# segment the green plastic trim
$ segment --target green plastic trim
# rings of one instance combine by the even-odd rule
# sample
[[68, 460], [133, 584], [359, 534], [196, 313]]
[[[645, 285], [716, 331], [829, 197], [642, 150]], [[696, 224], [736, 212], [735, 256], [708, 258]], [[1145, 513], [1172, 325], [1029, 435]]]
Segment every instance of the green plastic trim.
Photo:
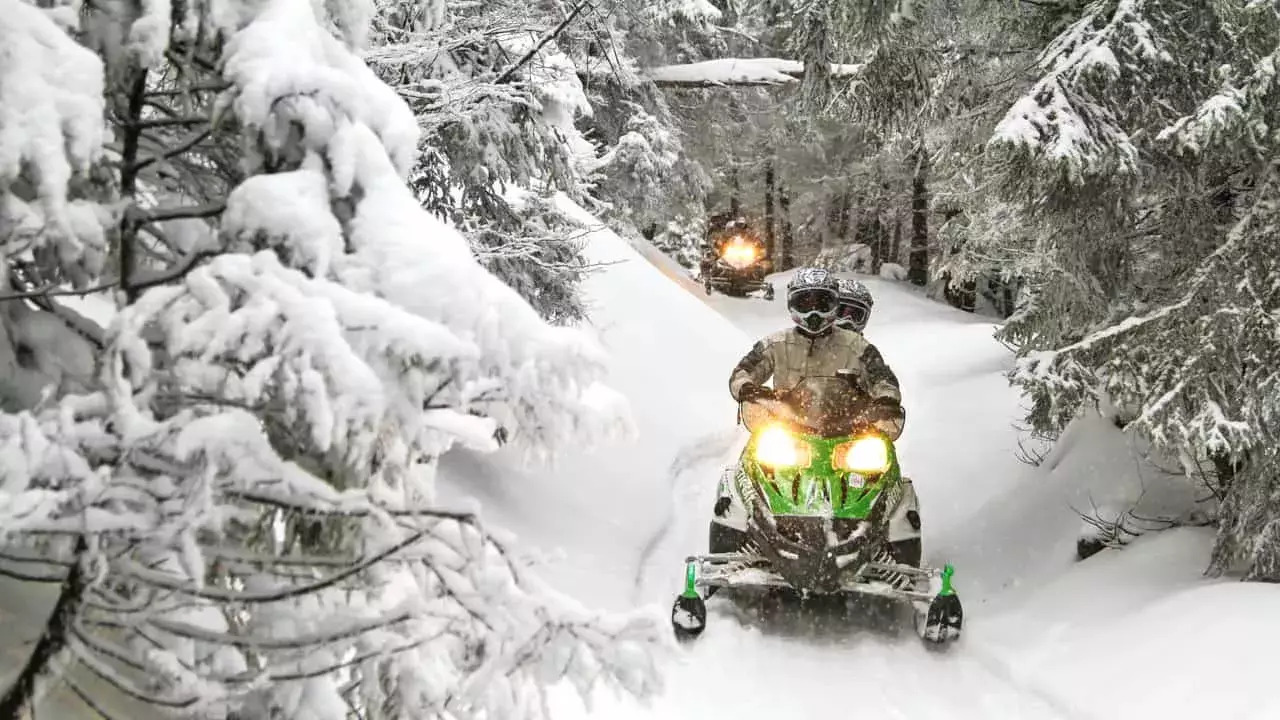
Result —
[[955, 591], [952, 585], [952, 576], [954, 573], [954, 568], [952, 564], [946, 563], [941, 573], [942, 583], [942, 587], [938, 594], [939, 597], [955, 595]]
[[681, 597], [690, 598], [695, 598], [699, 597], [696, 587], [696, 576], [697, 572], [695, 563], [687, 563], [685, 583], [685, 588]]
[[[760, 436], [753, 436], [744, 451], [742, 465], [748, 477], [759, 486], [773, 515], [817, 515], [831, 513], [835, 518], [852, 519], [864, 519], [870, 515], [873, 505], [880, 494], [894, 488], [899, 484], [901, 476], [894, 444], [881, 434], [888, 447], [890, 466], [884, 473], [868, 482], [865, 487], [852, 489], [844, 500], [832, 508], [828, 499], [839, 497], [845, 474], [835, 470], [831, 465], [832, 454], [836, 446], [859, 437], [854, 435], [826, 438], [796, 432], [795, 437], [809, 446], [812, 460], [808, 466], [776, 469], [770, 474], [755, 460], [755, 448]], [[798, 491], [799, 500], [793, 500], [793, 489]]]

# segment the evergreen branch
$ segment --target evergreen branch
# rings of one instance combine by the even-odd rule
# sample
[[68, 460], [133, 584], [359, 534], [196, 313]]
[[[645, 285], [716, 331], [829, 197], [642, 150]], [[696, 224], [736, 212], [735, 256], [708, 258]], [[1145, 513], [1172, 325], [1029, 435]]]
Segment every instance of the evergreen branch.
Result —
[[[83, 289], [59, 289], [59, 286], [49, 286], [25, 292], [0, 295], [0, 302], [64, 296], [84, 296], [114, 289], [122, 284], [116, 279]], [[200, 251], [195, 253], [180, 267], [149, 277], [134, 281], [131, 286], [136, 292], [174, 281], [183, 277], [202, 261], [219, 255], [222, 251]]]
[[135, 120], [123, 124], [129, 127], [142, 130], [146, 129], [207, 124], [210, 121], [208, 117], [172, 116], [170, 117], [150, 118]]
[[382, 629], [412, 619], [413, 615], [408, 611], [403, 611], [389, 617], [377, 618], [336, 630], [301, 634], [283, 639], [249, 636], [239, 636], [212, 631], [189, 623], [153, 617], [149, 622], [162, 631], [190, 639], [244, 649], [275, 650], [299, 650], [355, 638], [374, 630]]
[[259, 604], [273, 603], [309, 595], [331, 587], [346, 579], [354, 576], [428, 536], [430, 529], [423, 529], [343, 570], [317, 581], [299, 586], [275, 591], [238, 593], [233, 591], [199, 588], [193, 584], [174, 580], [162, 573], [150, 570], [132, 561], [126, 562], [128, 572], [141, 581], [165, 589], [206, 600], [221, 602], [228, 601]]
[[590, 5], [590, 0], [581, 0], [556, 27], [544, 34], [540, 40], [523, 56], [500, 74], [493, 84], [505, 84], [520, 69], [527, 64], [550, 42], [566, 29], [578, 15]]
[[166, 160], [178, 156], [190, 150], [213, 134], [208, 128], [195, 133], [188, 139], [161, 154], [147, 157], [137, 162], [135, 166], [135, 170], [141, 170], [161, 160]]
[[217, 201], [191, 206], [182, 206], [160, 207], [143, 210], [135, 210], [131, 213], [135, 221], [139, 224], [167, 221], [179, 219], [206, 219], [218, 216], [225, 210], [225, 202]]
[[178, 709], [192, 707], [200, 698], [197, 694], [181, 700], [171, 700], [150, 694], [128, 682], [116, 672], [109, 669], [78, 638], [73, 638], [70, 646], [82, 665], [101, 680], [124, 695], [143, 703], [162, 707]]
[[86, 690], [80, 686], [78, 682], [71, 677], [64, 677], [63, 680], [73, 693], [102, 720], [119, 720], [102, 706], [100, 703], [96, 702]]

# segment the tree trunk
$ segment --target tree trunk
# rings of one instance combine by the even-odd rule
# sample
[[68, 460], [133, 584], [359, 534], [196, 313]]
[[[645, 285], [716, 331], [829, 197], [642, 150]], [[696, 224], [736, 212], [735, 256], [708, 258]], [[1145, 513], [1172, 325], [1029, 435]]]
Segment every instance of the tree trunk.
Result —
[[790, 214], [790, 199], [788, 191], [785, 186], [780, 184], [778, 188], [778, 197], [781, 227], [781, 264], [775, 269], [780, 270], [790, 269], [795, 266], [794, 255], [794, 241], [792, 224]]
[[[976, 308], [977, 286], [976, 281], [972, 279], [956, 284], [952, 275], [947, 271], [942, 277], [944, 284], [944, 295], [950, 304], [959, 309], [969, 312], [974, 312]], [[943, 212], [944, 218], [942, 225], [945, 225], [959, 215], [962, 211], [952, 209]], [[950, 248], [949, 254], [955, 255], [961, 252], [963, 247], [963, 240]]]
[[929, 204], [927, 178], [929, 161], [927, 149], [922, 138], [918, 143], [914, 152], [915, 168], [912, 180], [912, 233], [908, 263], [908, 281], [918, 286], [925, 286], [928, 282], [929, 257], [928, 252], [928, 220]]
[[884, 249], [887, 232], [881, 220], [879, 212], [872, 218], [871, 229], [869, 236], [870, 241], [869, 246], [871, 257], [871, 265], [870, 270], [873, 275], [878, 275], [881, 267], [884, 261]]
[[852, 189], [846, 186], [840, 196], [837, 220], [837, 234], [843, 243], [848, 241], [851, 222], [852, 200]]
[[731, 192], [730, 201], [730, 213], [735, 219], [741, 215], [741, 206], [740, 197], [741, 193], [738, 168], [736, 162], [730, 169], [730, 188]]
[[889, 262], [896, 263], [900, 263], [901, 257], [901, 248], [902, 222], [900, 213], [895, 209], [894, 218], [894, 225], [892, 235], [892, 239], [889, 254]]
[[765, 172], [764, 219], [764, 234], [767, 257], [777, 258], [776, 251], [775, 216], [774, 199], [776, 188], [776, 176], [773, 159], [766, 161]]
[[889, 243], [890, 231], [884, 220], [890, 204], [890, 184], [882, 180], [873, 206], [871, 254], [871, 273], [878, 276], [884, 262]]
[[826, 219], [824, 237], [834, 240], [844, 240], [839, 231], [839, 225], [840, 195], [828, 196], [826, 208]]
[[1012, 315], [1016, 309], [1015, 280], [1003, 281], [1002, 279], [1000, 295], [1003, 301], [1000, 311], [1002, 317], [1006, 319]]
[[[122, 198], [131, 199], [136, 192], [138, 169], [138, 154], [142, 131], [137, 123], [141, 120], [147, 93], [147, 69], [132, 68], [133, 75], [129, 83], [127, 114], [134, 124], [127, 126], [122, 139], [122, 154], [120, 192]], [[120, 286], [124, 293], [127, 304], [135, 302], [139, 294], [133, 284], [137, 263], [135, 253], [136, 236], [142, 223], [127, 209], [122, 215], [118, 241]]]
[[18, 675], [0, 700], [0, 718], [20, 718], [34, 715], [33, 709], [37, 694], [37, 683], [48, 673], [65, 646], [81, 602], [85, 584], [82, 572], [82, 557], [87, 551], [87, 543], [83, 536], [78, 536], [74, 547], [72, 563], [62, 584], [59, 596], [46, 622], [44, 630]]

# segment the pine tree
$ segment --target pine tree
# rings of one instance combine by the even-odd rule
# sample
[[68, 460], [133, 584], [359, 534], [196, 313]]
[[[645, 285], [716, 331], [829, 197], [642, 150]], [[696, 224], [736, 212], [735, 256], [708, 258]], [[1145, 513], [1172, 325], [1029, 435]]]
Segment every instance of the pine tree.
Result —
[[1221, 501], [1218, 539], [1210, 569], [1214, 572], [1239, 571], [1254, 579], [1280, 579], [1280, 518], [1276, 494], [1275, 371], [1280, 355], [1274, 332], [1277, 269], [1267, 244], [1275, 225], [1277, 147], [1269, 129], [1276, 126], [1272, 64], [1280, 43], [1280, 25], [1271, 9], [1249, 2], [1184, 3], [1164, 0], [1139, 4], [1104, 0], [1074, 10], [1054, 8], [1039, 23], [1056, 34], [1043, 56], [1039, 78], [1008, 110], [989, 146], [990, 177], [1002, 194], [985, 212], [980, 246], [994, 258], [1008, 258], [1028, 282], [1028, 295], [1000, 335], [1018, 346], [1021, 362], [1015, 378], [1035, 399], [1031, 419], [1040, 430], [1055, 432], [1103, 392], [1124, 406], [1135, 428], [1184, 461], [1188, 474], [1203, 479]]
[[[39, 395], [16, 393], [0, 418], [1, 575], [61, 584], [43, 633], [0, 707], [15, 714], [32, 705], [55, 667], [71, 666], [66, 682], [92, 708], [110, 707], [121, 695], [174, 715], [398, 718], [543, 715], [546, 688], [566, 678], [585, 693], [602, 681], [642, 695], [655, 686], [649, 651], [665, 640], [665, 629], [646, 616], [607, 617], [590, 613], [538, 584], [509, 540], [468, 510], [441, 508], [434, 498], [435, 462], [451, 446], [494, 449], [498, 435], [533, 455], [606, 437], [622, 428], [623, 403], [599, 383], [605, 370], [600, 349], [574, 330], [548, 326], [523, 298], [480, 265], [459, 232], [424, 210], [406, 182], [418, 159], [419, 124], [410, 108], [358, 58], [373, 8], [355, 3], [318, 9], [305, 0], [223, 5], [94, 6], [86, 16], [4, 0], [0, 40], [22, 51], [0, 55], [0, 235], [8, 272], [3, 329], [16, 363], [47, 382], [67, 336], [96, 361]], [[102, 328], [57, 302], [65, 293], [105, 286], [117, 290], [113, 318]]]

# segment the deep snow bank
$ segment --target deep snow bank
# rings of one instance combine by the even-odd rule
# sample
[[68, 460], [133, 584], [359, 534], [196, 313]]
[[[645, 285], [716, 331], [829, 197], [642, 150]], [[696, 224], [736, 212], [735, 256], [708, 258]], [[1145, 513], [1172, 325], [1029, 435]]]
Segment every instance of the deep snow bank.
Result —
[[[673, 486], [687, 484], [712, 491], [718, 466], [741, 438], [736, 426], [736, 409], [727, 392], [728, 375], [750, 341], [729, 321], [677, 284], [591, 215], [562, 198], [562, 210], [589, 229], [586, 250], [588, 261], [605, 265], [583, 284], [594, 332], [611, 356], [610, 386], [624, 394], [630, 402], [637, 433], [633, 440], [590, 451], [568, 453], [550, 467], [527, 467], [511, 452], [483, 455], [461, 451], [451, 452], [442, 462], [442, 492], [478, 498], [483, 517], [516, 533], [533, 550], [562, 553], [541, 569], [542, 577], [589, 605], [613, 608], [632, 607], [645, 549], [662, 534], [673, 509]], [[666, 590], [679, 585], [680, 566], [674, 566]], [[665, 593], [644, 598], [666, 600]]]
[[[1086, 526], [1081, 514], [1109, 520], [1130, 511], [1140, 519], [1127, 520], [1125, 525], [1139, 531], [1163, 527], [1162, 520], [1186, 523], [1201, 491], [1174, 470], [1176, 462], [1153, 455], [1147, 444], [1129, 432], [1120, 431], [1111, 421], [1108, 407], [1100, 413], [1090, 409], [1072, 422], [1037, 468], [1019, 463], [1009, 492], [993, 497], [978, 512], [974, 524], [957, 531], [956, 552], [969, 565], [980, 567], [980, 596], [993, 597], [1003, 589], [1043, 582], [1069, 569], [1076, 560], [1076, 539]], [[1202, 568], [1208, 559], [1207, 550], [1190, 551], [1190, 561]], [[1013, 602], [1008, 595], [1000, 601]]]

